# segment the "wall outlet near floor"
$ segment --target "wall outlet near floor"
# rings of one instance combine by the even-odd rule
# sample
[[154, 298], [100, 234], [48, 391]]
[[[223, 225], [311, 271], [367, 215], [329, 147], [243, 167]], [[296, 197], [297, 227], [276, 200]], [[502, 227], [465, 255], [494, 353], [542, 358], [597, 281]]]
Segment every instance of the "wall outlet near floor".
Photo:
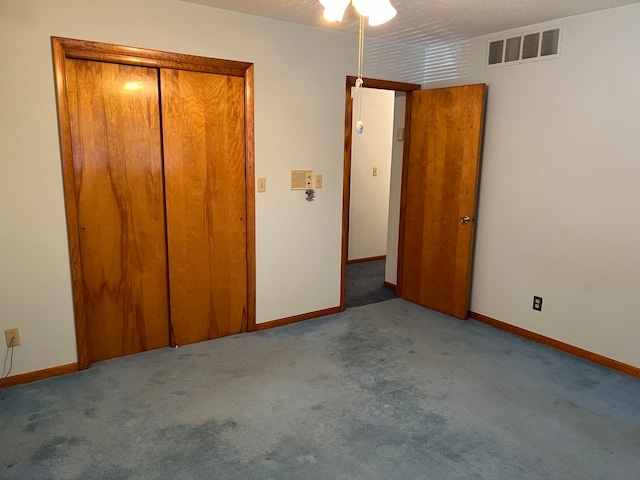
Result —
[[542, 303], [543, 299], [542, 297], [534, 296], [533, 299], [533, 310], [540, 311], [542, 311]]
[[5, 330], [5, 334], [7, 347], [13, 347], [18, 346], [22, 343], [20, 343], [19, 331], [18, 327], [13, 329], [9, 329]]

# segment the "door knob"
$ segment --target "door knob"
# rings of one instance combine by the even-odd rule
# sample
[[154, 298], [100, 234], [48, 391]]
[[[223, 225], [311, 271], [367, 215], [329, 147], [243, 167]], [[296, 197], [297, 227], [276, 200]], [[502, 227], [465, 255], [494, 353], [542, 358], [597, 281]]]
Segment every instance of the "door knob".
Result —
[[471, 220], [469, 216], [466, 215], [460, 218], [460, 223], [463, 224], [468, 224], [470, 221]]

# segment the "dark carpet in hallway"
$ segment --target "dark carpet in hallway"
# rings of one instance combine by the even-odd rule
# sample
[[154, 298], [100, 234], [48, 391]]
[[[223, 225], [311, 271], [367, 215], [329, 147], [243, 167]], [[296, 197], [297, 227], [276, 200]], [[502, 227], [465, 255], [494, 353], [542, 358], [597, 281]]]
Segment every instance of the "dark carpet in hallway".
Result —
[[345, 298], [345, 302], [346, 308], [349, 308], [376, 303], [396, 298], [395, 292], [383, 286], [385, 277], [385, 260], [375, 260], [373, 261], [355, 263], [347, 265], [347, 276]]

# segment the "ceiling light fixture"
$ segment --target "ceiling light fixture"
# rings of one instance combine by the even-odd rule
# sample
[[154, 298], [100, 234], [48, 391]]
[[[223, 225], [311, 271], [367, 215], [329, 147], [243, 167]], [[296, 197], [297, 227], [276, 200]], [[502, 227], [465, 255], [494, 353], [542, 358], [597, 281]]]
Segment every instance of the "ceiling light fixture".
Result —
[[350, 2], [361, 17], [368, 17], [368, 22], [370, 26], [377, 26], [385, 23], [394, 18], [397, 12], [388, 0], [320, 0], [320, 2], [325, 8], [324, 17], [328, 22], [341, 21]]
[[391, 4], [389, 0], [319, 0], [321, 4], [325, 7], [324, 17], [327, 21], [332, 22], [337, 21], [341, 22], [348, 6], [350, 2], [355, 9], [359, 16], [359, 21], [358, 74], [355, 83], [354, 96], [358, 93], [358, 119], [356, 123], [356, 133], [361, 134], [364, 132], [364, 124], [361, 117], [362, 113], [362, 95], [361, 90], [363, 82], [364, 32], [364, 18], [368, 16], [368, 22], [370, 26], [377, 26], [385, 23], [394, 18], [397, 12]]

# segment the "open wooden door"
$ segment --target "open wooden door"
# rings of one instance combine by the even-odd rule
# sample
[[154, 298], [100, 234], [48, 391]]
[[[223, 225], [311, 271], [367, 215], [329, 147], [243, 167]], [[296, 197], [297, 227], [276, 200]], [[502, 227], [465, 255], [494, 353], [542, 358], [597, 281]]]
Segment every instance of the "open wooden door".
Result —
[[402, 203], [404, 207], [403, 223], [404, 227], [401, 233], [401, 272], [399, 288], [402, 298], [462, 319], [468, 317], [468, 307], [478, 180], [486, 89], [485, 83], [465, 86], [411, 92], [411, 120], [408, 156], [405, 161], [403, 176], [405, 184]]

